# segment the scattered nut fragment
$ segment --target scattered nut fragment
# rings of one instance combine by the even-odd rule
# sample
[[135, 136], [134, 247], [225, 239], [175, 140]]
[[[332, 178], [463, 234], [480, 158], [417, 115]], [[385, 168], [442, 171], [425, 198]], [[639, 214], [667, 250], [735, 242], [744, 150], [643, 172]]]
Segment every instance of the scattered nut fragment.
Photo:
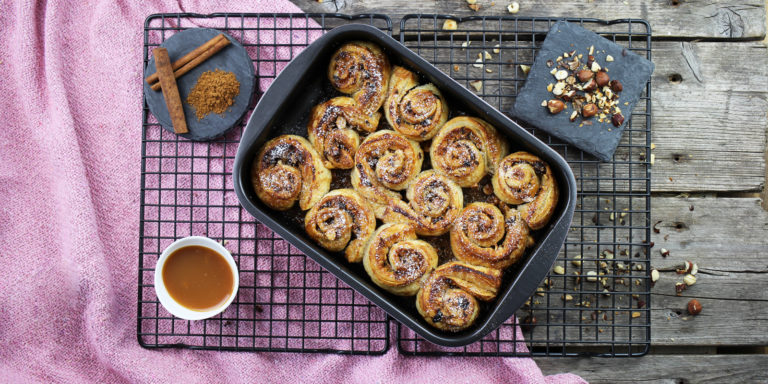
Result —
[[586, 92], [591, 92], [597, 89], [597, 84], [595, 80], [596, 79], [589, 79], [587, 83], [582, 87], [582, 90]]
[[547, 109], [548, 107], [550, 113], [552, 114], [556, 114], [562, 111], [565, 107], [565, 105], [563, 101], [556, 99], [552, 99], [547, 102]]
[[609, 55], [607, 55], [606, 58], [606, 62], [613, 62], [614, 60], [613, 56]]
[[471, 43], [471, 41], [466, 41], [461, 44], [462, 49], [463, 48], [467, 48]]
[[542, 107], [547, 107], [548, 103], [548, 101], [547, 100], [543, 100], [541, 104]]
[[496, 44], [493, 49], [493, 53], [497, 54], [500, 53], [500, 44]]
[[481, 7], [480, 4], [469, 4], [468, 7], [474, 11], [476, 12], [480, 10]]
[[557, 265], [553, 268], [553, 272], [556, 274], [563, 275], [565, 272], [563, 267], [559, 265]]
[[658, 270], [656, 269], [652, 269], [651, 272], [651, 281], [654, 283], [659, 280], [660, 276], [660, 274]]
[[492, 59], [492, 55], [487, 51], [484, 51], [484, 57], [486, 60], [490, 60]]
[[[617, 113], [613, 115], [612, 114], [611, 120], [612, 124], [616, 127], [618, 127], [622, 125], [624, 121], [624, 117], [621, 113]], [[652, 161], [654, 157], [652, 153]]]
[[573, 122], [575, 121], [578, 115], [578, 112], [574, 110], [569, 118], [570, 121]]
[[517, 2], [513, 2], [508, 5], [507, 9], [509, 13], [514, 14], [518, 12], [520, 7], [519, 3]]
[[547, 87], [547, 91], [550, 92], [554, 91], [553, 90], [554, 85], [553, 83], [549, 83]]
[[612, 91], [615, 92], [622, 92], [623, 90], [623, 86], [620, 81], [616, 80], [611, 80], [609, 84]]
[[590, 68], [593, 72], [597, 72], [601, 70], [601, 66], [596, 62], [594, 60], [591, 64]]
[[549, 61], [548, 59], [546, 63], [547, 67], [551, 68], [554, 64], [554, 62], [550, 59]]
[[568, 72], [564, 70], [560, 70], [555, 73], [555, 78], [558, 80], [563, 80], [567, 78], [568, 76]]
[[650, 156], [649, 164], [652, 165], [654, 165], [655, 161], [655, 154], [652, 153]]
[[688, 274], [684, 276], [683, 280], [686, 285], [691, 286], [695, 284], [697, 279], [696, 278], [694, 275]]
[[[583, 106], [582, 113], [583, 117], [588, 118], [596, 115], [598, 110], [597, 106], [593, 103], [590, 103]], [[613, 216], [613, 213], [611, 213], [611, 216]], [[613, 217], [611, 217], [611, 220], [613, 220]]]
[[482, 58], [478, 58], [473, 65], [474, 67], [478, 68], [482, 68], [484, 66]]
[[493, 72], [491, 68], [487, 68], [484, 70], [488, 73], [492, 73]]
[[582, 265], [582, 260], [581, 262], [582, 256], [583, 255], [576, 255], [572, 261], [571, 262], [574, 266], [579, 267]]
[[675, 285], [676, 294], [677, 296], [681, 296], [683, 291], [687, 288], [687, 285], [684, 283], [677, 282]]
[[[530, 70], [530, 66], [526, 65], [520, 64], [520, 67], [523, 73], [526, 75], [528, 74]], [[495, 49], [494, 52], [494, 53], [498, 53]]]
[[590, 45], [589, 52], [589, 53], [587, 54], [592, 55], [594, 54], [594, 45], [592, 45], [591, 47]]
[[476, 4], [477, 2], [477, 0], [466, 0], [467, 3], [471, 5]]
[[702, 308], [702, 306], [700, 302], [696, 299], [692, 299], [688, 302], [687, 307], [688, 313], [692, 315], [697, 315], [701, 312]]
[[522, 331], [527, 332], [531, 332], [535, 327], [537, 323], [537, 318], [531, 315], [527, 315], [523, 320], [521, 325], [520, 326]]
[[566, 302], [570, 301], [574, 300], [573, 299], [572, 295], [568, 294], [565, 295], [560, 297], [562, 300]]
[[598, 274], [594, 271], [588, 271], [587, 274], [587, 281], [591, 282], [595, 282], [598, 280], [597, 275]]
[[632, 318], [637, 318], [641, 316], [641, 312], [634, 311], [636, 312], [632, 312]]
[[536, 291], [536, 295], [541, 296], [541, 297], [545, 296], [545, 289], [542, 287], [537, 287]]
[[692, 269], [693, 263], [689, 261], [686, 260], [682, 266], [681, 268], [676, 268], [676, 273], [679, 274], [685, 274], [689, 273]]
[[445, 20], [442, 28], [444, 29], [442, 30], [456, 30], [458, 27], [457, 22], [454, 20], [448, 19], [446, 20]]
[[558, 82], [555, 86], [552, 92], [555, 96], [559, 96], [562, 95], [565, 89], [565, 85], [567, 85], [563, 82]]
[[476, 89], [477, 92], [481, 92], [483, 85], [482, 81], [478, 80], [474, 81], [472, 81], [469, 83], [472, 87]]
[[609, 83], [610, 79], [608, 75], [605, 71], [598, 71], [595, 76], [595, 79], [597, 83], [597, 86], [601, 88], [605, 86]]

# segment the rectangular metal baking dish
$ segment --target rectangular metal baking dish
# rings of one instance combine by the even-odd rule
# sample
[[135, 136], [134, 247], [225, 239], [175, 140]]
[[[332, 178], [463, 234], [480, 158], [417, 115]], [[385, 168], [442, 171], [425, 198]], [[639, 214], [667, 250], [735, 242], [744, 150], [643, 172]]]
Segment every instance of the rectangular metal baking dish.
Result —
[[[233, 169], [234, 187], [241, 205], [255, 217], [334, 275], [430, 342], [444, 346], [462, 346], [477, 341], [506, 321], [533, 293], [553, 264], [568, 232], [576, 204], [576, 187], [574, 175], [565, 160], [552, 149], [500, 112], [400, 43], [374, 27], [360, 24], [350, 24], [333, 29], [316, 40], [287, 65], [261, 98], [249, 120], [240, 142]], [[337, 254], [324, 250], [308, 237], [301, 226], [286, 220], [285, 214], [268, 208], [256, 196], [250, 177], [253, 159], [261, 146], [268, 140], [281, 134], [298, 134], [306, 137], [306, 121], [311, 107], [332, 97], [326, 74], [331, 55], [341, 44], [355, 40], [369, 41], [378, 45], [386, 52], [393, 64], [404, 65], [438, 87], [453, 109], [459, 104], [459, 109], [489, 122], [508, 140], [512, 151], [523, 150], [533, 153], [549, 163], [560, 188], [560, 199], [555, 213], [547, 227], [539, 231], [536, 244], [521, 261], [506, 272], [498, 298], [482, 312], [473, 326], [459, 333], [444, 332], [429, 326], [415, 310], [415, 297], [401, 298], [383, 290], [373, 284], [361, 265], [351, 265]]]

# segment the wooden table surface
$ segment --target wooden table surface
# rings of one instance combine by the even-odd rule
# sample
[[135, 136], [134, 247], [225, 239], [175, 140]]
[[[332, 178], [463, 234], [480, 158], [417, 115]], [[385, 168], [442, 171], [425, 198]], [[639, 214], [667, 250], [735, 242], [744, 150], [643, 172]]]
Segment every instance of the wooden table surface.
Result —
[[[643, 18], [650, 22], [653, 32], [653, 59], [656, 65], [652, 81], [653, 109], [652, 132], [655, 160], [652, 170], [652, 220], [660, 231], [651, 235], [655, 245], [650, 263], [657, 269], [670, 269], [688, 259], [699, 265], [699, 282], [679, 298], [674, 293], [674, 282], [680, 279], [674, 271], [664, 272], [652, 291], [652, 346], [650, 354], [639, 358], [536, 358], [545, 374], [569, 371], [579, 374], [591, 382], [655, 381], [680, 383], [697, 382], [751, 382], [768, 380], [768, 254], [768, 204], [763, 204], [766, 175], [766, 147], [768, 79], [768, 53], [766, 49], [766, 4], [764, 0], [656, 0], [652, 1], [548, 0], [520, 0], [519, 16], [551, 16], [592, 17], [604, 19]], [[477, 13], [469, 9], [465, 0], [364, 0], [326, 0], [322, 3], [306, 0], [293, 0], [306, 12], [383, 13], [392, 17], [395, 35], [402, 15], [410, 13], [436, 13], [456, 15], [507, 15], [507, 1], [476, 0], [482, 7]], [[686, 316], [685, 305], [692, 296], [699, 299], [704, 309], [699, 316]], [[657, 251], [662, 247], [670, 250], [670, 256], [663, 259]]]

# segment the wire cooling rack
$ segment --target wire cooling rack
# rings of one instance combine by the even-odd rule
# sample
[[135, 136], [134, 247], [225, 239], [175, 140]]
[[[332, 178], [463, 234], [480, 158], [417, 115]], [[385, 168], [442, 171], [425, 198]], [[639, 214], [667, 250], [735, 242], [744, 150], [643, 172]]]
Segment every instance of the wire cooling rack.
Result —
[[[170, 347], [225, 350], [321, 352], [351, 354], [382, 354], [390, 348], [390, 326], [394, 327], [398, 352], [411, 355], [475, 355], [480, 356], [571, 355], [630, 356], [646, 354], [650, 343], [649, 245], [650, 231], [650, 148], [651, 106], [649, 82], [612, 162], [601, 163], [573, 148], [531, 129], [568, 160], [577, 178], [579, 200], [570, 233], [557, 261], [565, 273], [549, 275], [540, 289], [517, 314], [523, 333], [515, 332], [515, 317], [480, 341], [464, 348], [444, 348], [429, 344], [331, 275], [243, 211], [232, 189], [231, 171], [243, 123], [219, 140], [201, 143], [189, 142], [163, 130], [144, 105], [143, 117], [137, 335], [141, 345], [148, 348]], [[525, 77], [519, 65], [530, 65], [554, 18], [480, 17], [457, 18], [437, 15], [408, 15], [401, 20], [399, 38], [401, 42], [468, 87], [502, 111], [508, 111]], [[205, 27], [220, 29], [242, 42], [253, 61], [259, 86], [254, 104], [267, 84], [300, 50], [324, 32], [336, 26], [354, 22], [370, 24], [392, 34], [392, 22], [384, 15], [296, 14], [163, 14], [147, 17], [144, 30], [144, 64], [145, 68], [153, 48], [175, 33], [188, 28]], [[240, 268], [240, 287], [237, 298], [227, 310], [210, 320], [191, 322], [176, 319], [161, 307], [154, 292], [154, 266], [162, 250], [176, 239], [190, 235], [203, 235], [219, 240], [231, 251]], [[571, 19], [647, 58], [651, 59], [651, 30], [642, 20], [621, 20], [608, 23], [592, 19]], [[477, 55], [487, 50], [492, 56], [481, 69], [473, 66]], [[442, 31], [442, 23], [449, 18], [460, 22], [457, 31]], [[589, 271], [602, 272], [595, 283], [586, 278]]]

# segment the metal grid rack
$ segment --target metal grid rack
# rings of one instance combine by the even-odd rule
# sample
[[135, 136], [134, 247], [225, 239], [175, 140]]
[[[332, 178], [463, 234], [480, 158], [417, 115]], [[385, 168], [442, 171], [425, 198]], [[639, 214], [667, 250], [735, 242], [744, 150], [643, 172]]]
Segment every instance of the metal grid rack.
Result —
[[[137, 335], [142, 346], [224, 350], [321, 352], [353, 354], [382, 354], [390, 347], [390, 321], [383, 311], [343, 284], [242, 210], [232, 189], [231, 171], [243, 124], [222, 138], [208, 143], [192, 143], [163, 130], [143, 104], [142, 168]], [[409, 329], [394, 322], [398, 352], [413, 355], [561, 355], [633, 356], [647, 352], [650, 342], [649, 278], [650, 198], [650, 136], [651, 122], [650, 87], [649, 83], [612, 162], [600, 163], [578, 150], [531, 130], [561, 153], [569, 162], [576, 175], [580, 199], [570, 233], [557, 262], [566, 272], [562, 275], [550, 275], [545, 285], [517, 315], [517, 319], [538, 319], [535, 328], [523, 323], [523, 333], [517, 333], [512, 319], [480, 341], [464, 348], [441, 348], [420, 339]], [[479, 95], [502, 111], [508, 111], [525, 77], [519, 64], [530, 65], [554, 18], [481, 17], [455, 18], [449, 16], [413, 15], [402, 18], [399, 40], [472, 90], [481, 81]], [[203, 26], [220, 29], [242, 42], [254, 61], [259, 89], [254, 101], [262, 94], [266, 79], [274, 78], [297, 52], [326, 30], [349, 22], [369, 23], [391, 34], [391, 20], [383, 15], [295, 14], [166, 14], [147, 17], [144, 35], [144, 66], [148, 61], [151, 49], [179, 30]], [[175, 239], [193, 234], [220, 239], [235, 257], [240, 269], [241, 286], [236, 301], [222, 314], [206, 321], [188, 322], [174, 318], [159, 305], [153, 289], [154, 265], [163, 249]], [[623, 20], [607, 23], [591, 19], [571, 19], [650, 59], [650, 27], [642, 20]], [[599, 270], [600, 263], [605, 261], [604, 284], [587, 281], [587, 270]], [[478, 52], [498, 50], [482, 69], [473, 66]], [[459, 30], [442, 31], [442, 23], [447, 17], [459, 21]]]

